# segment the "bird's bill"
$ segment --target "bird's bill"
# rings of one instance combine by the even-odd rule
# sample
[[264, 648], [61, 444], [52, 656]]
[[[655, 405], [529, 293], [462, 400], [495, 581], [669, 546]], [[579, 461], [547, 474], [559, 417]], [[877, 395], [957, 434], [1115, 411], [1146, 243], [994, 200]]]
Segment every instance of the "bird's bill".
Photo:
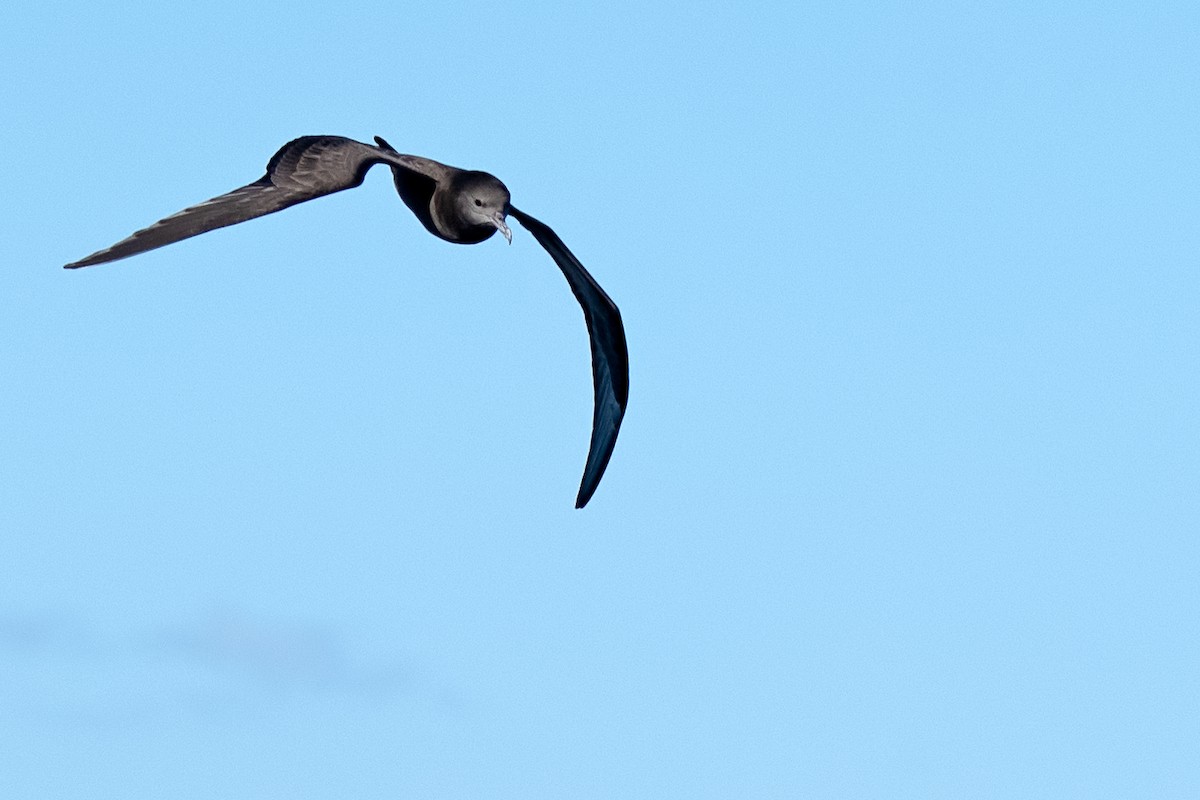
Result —
[[512, 233], [505, 220], [505, 213], [502, 211], [498, 211], [492, 216], [491, 221], [504, 236], [510, 245], [512, 241]]

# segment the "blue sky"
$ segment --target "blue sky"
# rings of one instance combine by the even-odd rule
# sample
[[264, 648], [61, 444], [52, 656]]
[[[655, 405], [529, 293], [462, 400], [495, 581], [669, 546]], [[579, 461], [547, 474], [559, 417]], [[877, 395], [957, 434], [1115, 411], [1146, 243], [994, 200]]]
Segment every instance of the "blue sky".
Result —
[[[1196, 797], [1200, 790], [1200, 547], [1198, 134], [1200, 130], [1200, 14], [1192, 4], [733, 4], [721, 6], [507, 4], [96, 5], [15, 1], [0, 9], [0, 143], [6, 156], [0, 319], [0, 794], [25, 798], [621, 797], [998, 798]], [[529, 234], [458, 248], [425, 234], [378, 169], [361, 188], [117, 263], [69, 273], [59, 268], [177, 209], [256, 179], [278, 145], [312, 132], [385, 138], [404, 151], [498, 174], [519, 206], [552, 225], [623, 309], [632, 359], [630, 409], [608, 473], [587, 509], [572, 509], [592, 416], [586, 331], [565, 281]]]

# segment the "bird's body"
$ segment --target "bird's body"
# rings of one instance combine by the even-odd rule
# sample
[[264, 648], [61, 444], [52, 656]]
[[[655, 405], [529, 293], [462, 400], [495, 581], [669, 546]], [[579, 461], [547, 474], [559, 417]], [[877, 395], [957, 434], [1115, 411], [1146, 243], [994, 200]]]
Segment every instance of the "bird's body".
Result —
[[292, 205], [361, 185], [369, 168], [380, 163], [390, 166], [400, 198], [429, 232], [446, 241], [463, 244], [478, 244], [500, 231], [511, 243], [511, 232], [504, 219], [510, 214], [532, 233], [561, 269], [584, 312], [591, 344], [595, 399], [592, 437], [576, 507], [584, 507], [595, 490], [610, 458], [628, 399], [628, 355], [623, 325], [618, 308], [550, 228], [511, 205], [508, 187], [488, 173], [458, 169], [423, 157], [401, 154], [377, 136], [377, 146], [338, 136], [304, 136], [289, 142], [269, 160], [265, 175], [257, 181], [171, 215], [105, 249], [65, 266], [71, 269], [118, 260], [210, 231], [285, 209]]

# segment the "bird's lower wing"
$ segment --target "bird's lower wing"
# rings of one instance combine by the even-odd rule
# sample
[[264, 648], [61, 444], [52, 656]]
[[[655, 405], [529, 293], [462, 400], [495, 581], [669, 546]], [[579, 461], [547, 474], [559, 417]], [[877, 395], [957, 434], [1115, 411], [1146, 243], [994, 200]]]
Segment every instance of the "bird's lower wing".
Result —
[[629, 367], [627, 343], [619, 309], [552, 229], [536, 219], [510, 206], [510, 212], [537, 240], [552, 257], [563, 273], [582, 308], [589, 334], [592, 357], [594, 392], [594, 415], [590, 447], [575, 507], [582, 508], [590, 499], [595, 491], [611, 457], [627, 404], [629, 387]]
[[110, 247], [66, 265], [66, 268], [77, 268], [121, 259], [213, 230], [279, 211], [295, 204], [360, 185], [368, 169], [375, 163], [387, 163], [412, 169], [406, 158], [348, 138], [333, 136], [305, 136], [288, 143], [270, 159], [265, 176], [253, 183], [185, 209], [135, 233]]

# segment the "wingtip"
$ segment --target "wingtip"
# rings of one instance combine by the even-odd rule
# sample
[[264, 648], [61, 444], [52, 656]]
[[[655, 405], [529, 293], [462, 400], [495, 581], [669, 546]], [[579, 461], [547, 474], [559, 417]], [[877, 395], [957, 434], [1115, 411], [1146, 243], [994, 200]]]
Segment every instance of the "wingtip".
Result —
[[581, 484], [575, 503], [575, 509], [583, 509], [588, 503], [594, 494], [598, 484], [589, 486]]

